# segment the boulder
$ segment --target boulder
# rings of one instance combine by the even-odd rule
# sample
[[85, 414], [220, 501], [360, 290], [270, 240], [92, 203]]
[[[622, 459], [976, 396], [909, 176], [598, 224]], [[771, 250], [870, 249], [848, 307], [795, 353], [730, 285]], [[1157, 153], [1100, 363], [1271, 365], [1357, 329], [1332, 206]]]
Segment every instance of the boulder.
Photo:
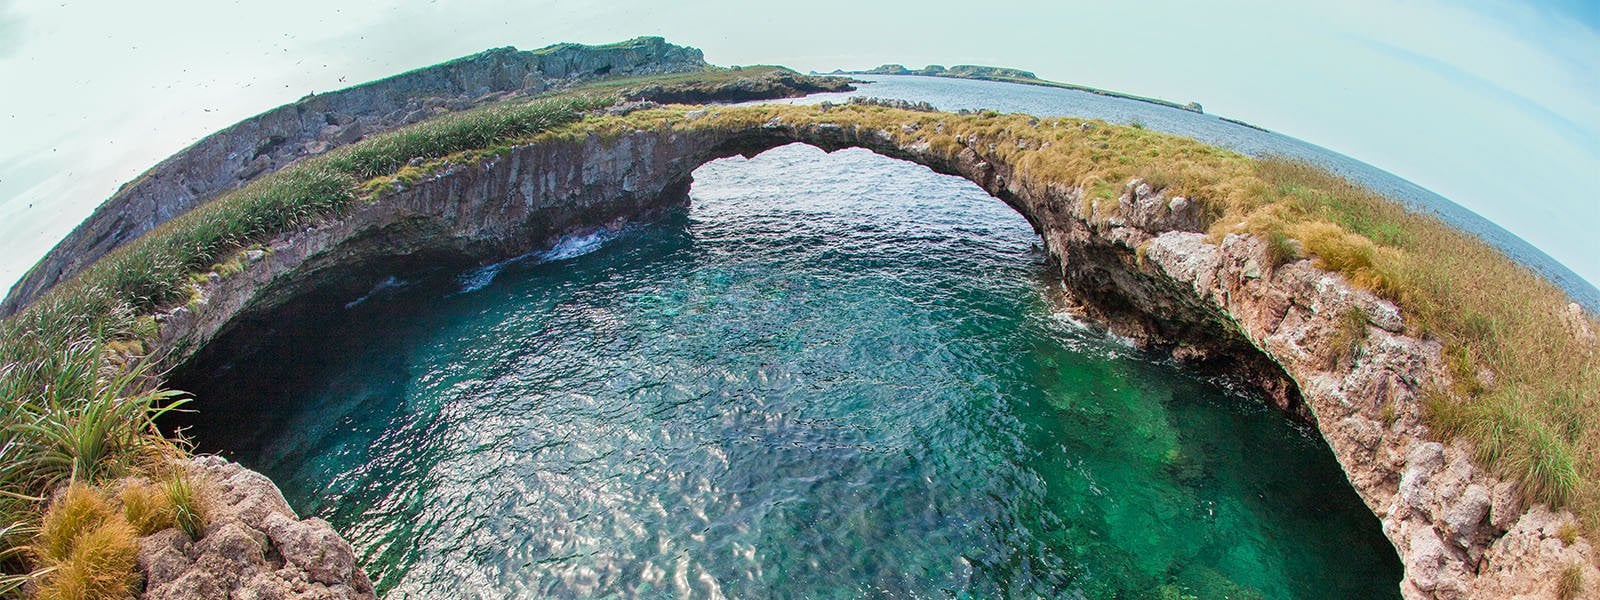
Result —
[[175, 528], [171, 528], [154, 534], [141, 539], [137, 563], [138, 568], [144, 573], [147, 587], [156, 588], [176, 580], [193, 565], [194, 561], [188, 554], [192, 542], [187, 534]]
[[267, 528], [268, 534], [286, 563], [298, 567], [309, 575], [311, 580], [329, 585], [349, 582], [358, 571], [357, 561], [351, 546], [337, 534], [327, 522], [314, 518], [298, 521], [280, 514], [268, 516]]

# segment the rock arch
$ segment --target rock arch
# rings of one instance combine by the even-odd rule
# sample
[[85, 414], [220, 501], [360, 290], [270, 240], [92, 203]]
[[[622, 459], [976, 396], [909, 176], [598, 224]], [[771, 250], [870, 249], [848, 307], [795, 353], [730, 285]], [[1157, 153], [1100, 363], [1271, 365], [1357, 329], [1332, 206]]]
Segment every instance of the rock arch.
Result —
[[[1081, 189], [1028, 181], [980, 144], [968, 142], [952, 153], [899, 143], [879, 130], [824, 122], [799, 125], [770, 122], [760, 126], [638, 129], [619, 134], [549, 139], [476, 163], [450, 166], [352, 213], [277, 239], [241, 273], [203, 285], [201, 301], [163, 315], [162, 342], [176, 365], [223, 333], [292, 310], [327, 311], [369, 289], [388, 274], [431, 268], [458, 270], [526, 253], [566, 234], [684, 204], [695, 167], [733, 154], [749, 156], [796, 141], [831, 151], [852, 146], [968, 179], [1024, 216], [1038, 232], [1063, 282], [1083, 307], [1113, 330], [1186, 360], [1242, 373], [1282, 410], [1313, 423], [1326, 439], [1358, 493], [1379, 518], [1407, 568], [1402, 590], [1410, 597], [1495, 597], [1543, 589], [1575, 555], [1587, 565], [1588, 545], [1569, 551], [1543, 544], [1563, 516], [1518, 505], [1511, 487], [1475, 467], [1464, 450], [1427, 441], [1418, 412], [1420, 389], [1442, 372], [1438, 345], [1406, 335], [1396, 307], [1302, 261], [1274, 268], [1262, 242], [1243, 235], [1214, 241], [1202, 233], [1196, 206], [1136, 180], [1127, 183], [1113, 209], [1086, 208]], [[1333, 342], [1341, 318], [1352, 310], [1366, 315], [1366, 341], [1353, 356]]]

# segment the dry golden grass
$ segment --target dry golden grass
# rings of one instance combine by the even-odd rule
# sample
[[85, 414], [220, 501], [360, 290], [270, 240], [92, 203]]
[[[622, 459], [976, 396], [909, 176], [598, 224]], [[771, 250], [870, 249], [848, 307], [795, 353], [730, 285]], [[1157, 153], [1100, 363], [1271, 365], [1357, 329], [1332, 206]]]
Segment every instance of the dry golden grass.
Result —
[[125, 482], [118, 494], [124, 517], [142, 537], [175, 526], [177, 522], [177, 508], [164, 487], [142, 479], [136, 479]]
[[1335, 351], [1329, 354], [1329, 361], [1328, 368], [1334, 368], [1353, 355], [1368, 336], [1368, 319], [1366, 313], [1357, 307], [1348, 307], [1338, 315], [1333, 338], [1329, 343]]
[[46, 573], [39, 581], [37, 599], [105, 600], [131, 598], [137, 581], [136, 561], [138, 550], [138, 532], [99, 490], [80, 483], [74, 483], [67, 488], [45, 513], [37, 544]]
[[116, 518], [78, 536], [69, 556], [50, 565], [54, 567], [42, 580], [37, 597], [40, 600], [119, 600], [133, 597], [134, 586], [138, 579], [137, 567], [138, 537], [130, 524]]
[[50, 506], [42, 519], [36, 549], [45, 560], [64, 560], [70, 556], [78, 539], [82, 534], [96, 529], [105, 523], [114, 520], [119, 515], [114, 506], [99, 490], [82, 483], [74, 483], [66, 488]]
[[1408, 212], [1398, 204], [1312, 167], [1280, 161], [1260, 161], [1256, 172], [1271, 185], [1277, 203], [1292, 206], [1296, 214], [1338, 225], [1346, 234], [1320, 250], [1338, 256], [1326, 265], [1401, 305], [1412, 327], [1442, 342], [1450, 361], [1452, 386], [1435, 392], [1427, 403], [1429, 422], [1443, 438], [1461, 437], [1474, 443], [1481, 463], [1519, 482], [1526, 499], [1574, 508], [1591, 528], [1600, 525], [1597, 502], [1600, 468], [1600, 358], [1593, 340], [1575, 335], [1576, 328], [1597, 329], [1593, 317], [1563, 318], [1569, 299], [1562, 291], [1473, 236], [1444, 225], [1431, 217]]

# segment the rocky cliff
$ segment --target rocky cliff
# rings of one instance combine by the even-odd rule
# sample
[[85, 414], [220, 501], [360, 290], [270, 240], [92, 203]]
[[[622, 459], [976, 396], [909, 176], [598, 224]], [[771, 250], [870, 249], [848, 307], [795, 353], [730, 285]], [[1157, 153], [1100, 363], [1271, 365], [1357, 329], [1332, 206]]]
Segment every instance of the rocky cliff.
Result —
[[[1430, 441], [1420, 413], [1422, 390], [1446, 377], [1438, 344], [1407, 335], [1402, 318], [1393, 305], [1303, 261], [1273, 267], [1264, 241], [1235, 234], [1217, 242], [1185, 228], [1187, 200], [1167, 197], [1136, 180], [1129, 183], [1116, 207], [1099, 214], [1074, 214], [1070, 228], [1046, 230], [1061, 254], [1068, 285], [1113, 329], [1147, 344], [1172, 346], [1178, 356], [1211, 356], [1215, 351], [1258, 353], [1271, 359], [1298, 386], [1302, 400], [1357, 491], [1378, 517], [1406, 567], [1401, 589], [1406, 598], [1490, 598], [1555, 597], [1559, 572], [1577, 567], [1594, 582], [1593, 550], [1586, 540], [1560, 534], [1562, 527], [1578, 527], [1573, 515], [1522, 505], [1511, 482], [1502, 481], [1475, 466], [1468, 449]], [[1218, 348], [1201, 329], [1174, 332], [1164, 315], [1185, 315], [1179, 323], [1199, 317], [1241, 334], [1250, 347]]]
[[47, 290], [125, 242], [208, 199], [302, 158], [441, 113], [570, 86], [595, 77], [685, 72], [707, 68], [700, 50], [671, 44], [658, 37], [643, 37], [611, 45], [558, 44], [534, 51], [498, 48], [338, 91], [307, 96], [295, 102], [262, 113], [206, 137], [165, 160], [122, 187], [23, 276], [0, 305], [0, 318], [12, 315]]
[[162, 315], [162, 343], [179, 362], [195, 358], [216, 338], [300, 311], [333, 310], [390, 274], [465, 267], [510, 257], [550, 244], [560, 235], [606, 225], [683, 202], [693, 168], [714, 159], [800, 141], [828, 149], [857, 146], [971, 180], [1024, 215], [1040, 234], [1066, 286], [1085, 311], [1114, 331], [1191, 363], [1241, 373], [1281, 409], [1316, 424], [1360, 495], [1381, 521], [1407, 569], [1401, 589], [1408, 598], [1553, 598], [1561, 571], [1578, 570], [1591, 593], [1600, 579], [1589, 542], [1574, 536], [1573, 515], [1520, 505], [1512, 487], [1475, 466], [1466, 450], [1431, 442], [1419, 416], [1419, 390], [1446, 377], [1437, 344], [1408, 335], [1397, 307], [1305, 261], [1275, 265], [1261, 240], [1239, 234], [1218, 240], [1202, 234], [1196, 204], [1136, 180], [1128, 182], [1115, 203], [1085, 202], [1083, 189], [1024, 178], [993, 153], [993, 140], [971, 135], [951, 149], [898, 140], [889, 130], [814, 121], [790, 124], [776, 118], [758, 126], [692, 126], [701, 111], [686, 114], [691, 124], [566, 138], [518, 147], [497, 159], [447, 167], [352, 214], [273, 241], [265, 251], [254, 251], [244, 272], [203, 284], [197, 302]]

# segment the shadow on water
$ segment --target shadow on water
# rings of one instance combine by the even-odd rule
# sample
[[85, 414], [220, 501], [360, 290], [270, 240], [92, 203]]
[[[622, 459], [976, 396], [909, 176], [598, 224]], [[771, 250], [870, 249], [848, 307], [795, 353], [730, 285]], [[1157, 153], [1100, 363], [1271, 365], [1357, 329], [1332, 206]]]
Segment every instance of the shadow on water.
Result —
[[1401, 567], [1316, 432], [1292, 424], [1251, 398], [1135, 352], [1058, 315], [1035, 235], [1023, 219], [969, 183], [869, 153], [786, 146], [754, 158], [712, 162], [697, 171], [691, 208], [620, 231], [583, 233], [540, 255], [472, 272], [421, 277], [401, 272], [370, 295], [310, 302], [335, 310], [263, 317], [215, 342], [172, 380], [201, 398], [185, 422], [201, 450], [220, 452], [273, 476], [297, 510], [325, 517], [349, 537], [388, 597], [727, 595], [731, 597], [862, 597], [1395, 598]]

